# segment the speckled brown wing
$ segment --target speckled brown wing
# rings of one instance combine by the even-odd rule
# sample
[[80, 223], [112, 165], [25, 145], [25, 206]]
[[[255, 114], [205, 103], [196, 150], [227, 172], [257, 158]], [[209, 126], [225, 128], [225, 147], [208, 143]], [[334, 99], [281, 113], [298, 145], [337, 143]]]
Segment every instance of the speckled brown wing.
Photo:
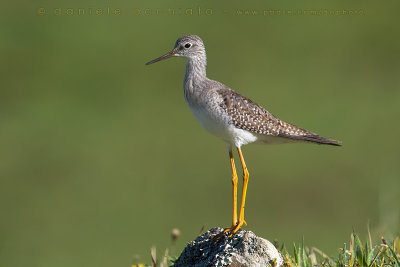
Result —
[[238, 128], [260, 134], [287, 138], [296, 140], [313, 142], [323, 144], [340, 145], [339, 141], [321, 137], [318, 135], [309, 131], [298, 127], [292, 124], [287, 123], [279, 119], [257, 104], [251, 100], [236, 92], [228, 88], [225, 88], [218, 91], [223, 100], [220, 106], [225, 109], [232, 120], [233, 125]]

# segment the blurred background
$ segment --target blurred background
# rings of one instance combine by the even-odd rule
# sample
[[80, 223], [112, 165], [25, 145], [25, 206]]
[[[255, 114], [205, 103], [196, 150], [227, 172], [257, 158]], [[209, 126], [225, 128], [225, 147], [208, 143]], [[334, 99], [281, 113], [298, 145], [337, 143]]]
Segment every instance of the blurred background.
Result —
[[[220, 81], [257, 102], [282, 119], [325, 136], [343, 141], [343, 148], [303, 144], [244, 147], [244, 154], [251, 175], [246, 204], [247, 229], [269, 240], [277, 239], [290, 246], [304, 237], [306, 245], [317, 247], [335, 257], [354, 229], [365, 239], [369, 222], [374, 240], [383, 235], [388, 239], [400, 231], [399, 137], [400, 75], [398, 20], [399, 1], [308, 1], [304, 3], [285, 1], [175, 1], [40, 1], [4, 2], [0, 12], [0, 128], [0, 266], [129, 266], [134, 263], [150, 261], [150, 247], [155, 245], [160, 253], [169, 246], [171, 255], [178, 255], [187, 242], [194, 239], [202, 227], [229, 226], [231, 222], [231, 174], [227, 150], [224, 143], [205, 132], [192, 116], [183, 98], [184, 59], [176, 58], [149, 66], [143, 64], [171, 50], [177, 38], [188, 33], [202, 36], [207, 49], [209, 77]], [[177, 227], [182, 234], [172, 248], [170, 232]]]

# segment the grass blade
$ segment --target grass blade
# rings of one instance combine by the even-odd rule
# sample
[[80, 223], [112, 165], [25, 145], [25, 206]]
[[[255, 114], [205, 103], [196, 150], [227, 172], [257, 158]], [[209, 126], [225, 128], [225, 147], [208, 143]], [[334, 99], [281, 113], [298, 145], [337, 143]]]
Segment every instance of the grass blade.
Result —
[[384, 248], [380, 246], [375, 246], [371, 251], [368, 256], [367, 261], [368, 267], [372, 266], [372, 265], [381, 253], [382, 252]]
[[398, 267], [400, 266], [400, 263], [398, 258], [395, 252], [392, 247], [393, 246], [388, 245], [389, 249], [392, 254], [392, 256], [395, 260]]
[[357, 259], [359, 266], [363, 266], [366, 265], [365, 255], [362, 243], [358, 236], [354, 233], [354, 242], [355, 258]]
[[294, 248], [294, 255], [295, 263], [298, 265], [300, 261], [299, 260], [298, 253], [296, 248], [296, 244], [295, 243], [293, 244]]

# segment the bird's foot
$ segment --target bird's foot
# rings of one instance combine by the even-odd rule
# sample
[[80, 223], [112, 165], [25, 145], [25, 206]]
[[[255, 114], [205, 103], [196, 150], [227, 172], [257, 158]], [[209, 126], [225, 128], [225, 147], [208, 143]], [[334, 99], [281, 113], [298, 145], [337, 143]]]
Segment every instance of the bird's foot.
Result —
[[229, 233], [228, 236], [230, 238], [240, 229], [243, 224], [247, 226], [247, 224], [245, 220], [244, 219], [242, 220], [238, 220], [240, 221], [230, 227], [225, 228], [224, 231], [215, 236], [213, 239], [217, 242], [227, 233]]
[[241, 228], [243, 224], [247, 226], [247, 224], [245, 220], [244, 219], [240, 220], [239, 218], [239, 221], [234, 225], [233, 225], [230, 227], [225, 228], [223, 232], [225, 235], [225, 233], [229, 233], [229, 237], [231, 237]]

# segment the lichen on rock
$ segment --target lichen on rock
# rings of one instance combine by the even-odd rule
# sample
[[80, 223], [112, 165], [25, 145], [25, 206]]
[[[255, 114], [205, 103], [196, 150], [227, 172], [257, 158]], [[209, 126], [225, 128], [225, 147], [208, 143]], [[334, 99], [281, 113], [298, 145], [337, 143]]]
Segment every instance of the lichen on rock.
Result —
[[242, 267], [281, 266], [283, 262], [282, 257], [273, 244], [266, 240], [257, 236], [252, 231], [239, 230], [236, 234], [231, 237], [223, 233], [223, 228], [213, 228], [189, 243], [173, 266], [176, 267], [194, 267], [217, 266]]

